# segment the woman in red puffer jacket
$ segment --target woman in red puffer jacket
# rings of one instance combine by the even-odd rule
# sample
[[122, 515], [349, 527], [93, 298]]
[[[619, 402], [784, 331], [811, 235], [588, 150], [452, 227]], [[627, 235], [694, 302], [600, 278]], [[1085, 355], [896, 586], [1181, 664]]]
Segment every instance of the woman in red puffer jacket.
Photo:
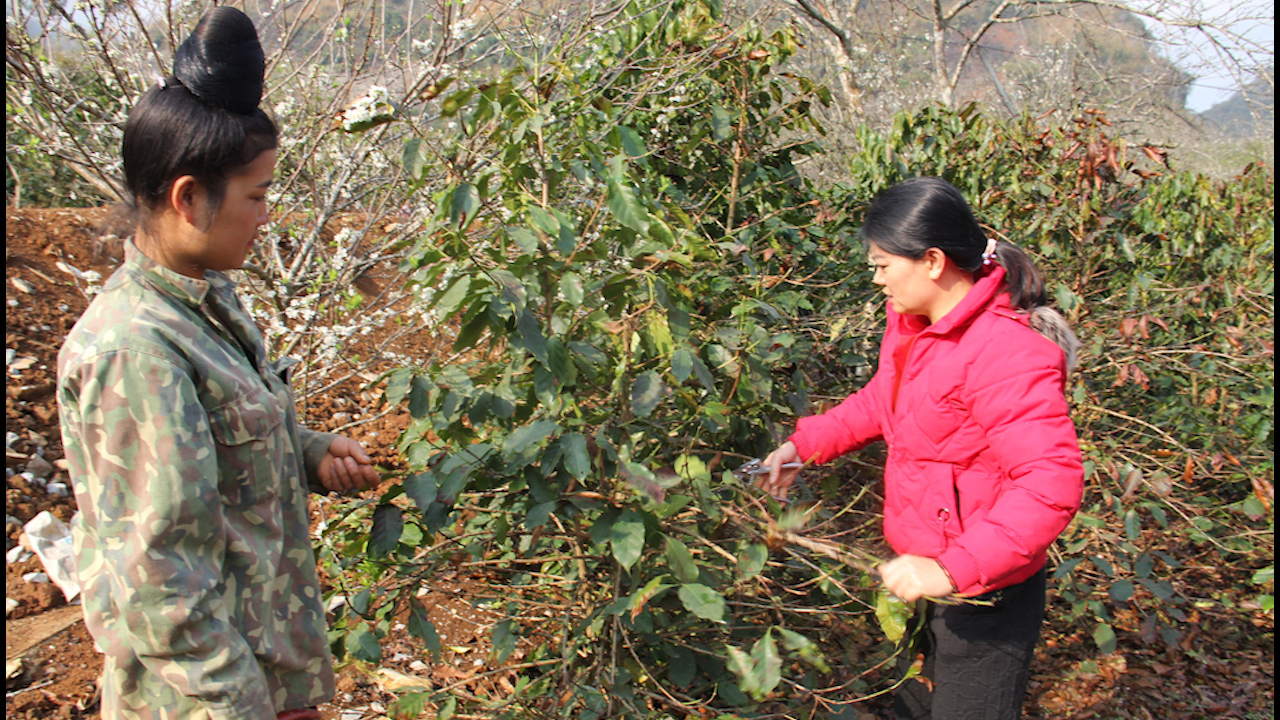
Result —
[[761, 484], [776, 497], [784, 497], [798, 470], [781, 470], [783, 462], [824, 463], [881, 438], [887, 442], [884, 521], [886, 536], [898, 557], [878, 567], [887, 589], [906, 601], [955, 595], [992, 601], [992, 605], [928, 603], [925, 625], [903, 663], [924, 654], [923, 675], [933, 683], [907, 682], [894, 701], [898, 718], [1019, 718], [1029, 665], [1044, 615], [1046, 551], [1080, 507], [1083, 482], [1081, 455], [1063, 391], [1078, 343], [1063, 317], [1047, 306], [1043, 279], [1026, 254], [1014, 245], [986, 238], [959, 190], [939, 178], [915, 178], [885, 190], [872, 204], [862, 229], [878, 284], [888, 296], [888, 321], [875, 377], [862, 389], [825, 414], [801, 418], [792, 437], [763, 461], [771, 470]]

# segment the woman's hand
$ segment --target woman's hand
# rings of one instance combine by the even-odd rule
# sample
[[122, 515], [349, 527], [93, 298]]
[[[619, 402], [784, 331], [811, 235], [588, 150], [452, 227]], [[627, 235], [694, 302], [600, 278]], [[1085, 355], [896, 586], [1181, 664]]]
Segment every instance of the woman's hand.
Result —
[[896, 596], [906, 602], [913, 602], [924, 596], [939, 598], [948, 596], [956, 592], [950, 577], [935, 559], [912, 555], [902, 555], [877, 567], [886, 587]]
[[762, 465], [770, 469], [768, 475], [761, 475], [757, 483], [759, 487], [776, 499], [784, 500], [800, 469], [781, 470], [781, 465], [785, 463], [801, 462], [796, 446], [792, 442], [788, 441], [773, 451], [762, 461]]
[[344, 436], [337, 436], [333, 440], [319, 466], [319, 480], [327, 490], [339, 492], [367, 487], [378, 482], [379, 475], [370, 458], [359, 442]]

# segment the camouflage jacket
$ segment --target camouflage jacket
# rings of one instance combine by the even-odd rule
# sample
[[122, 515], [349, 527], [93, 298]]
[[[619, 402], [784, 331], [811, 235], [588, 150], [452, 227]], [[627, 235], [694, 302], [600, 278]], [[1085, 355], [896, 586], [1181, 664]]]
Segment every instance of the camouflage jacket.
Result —
[[172, 272], [149, 259], [129, 243], [124, 263], [70, 332], [58, 360], [58, 401], [64, 442], [79, 512], [72, 532], [87, 626], [105, 657], [102, 713], [109, 718], [203, 718], [261, 720], [285, 709], [314, 706], [333, 697], [334, 679], [315, 560], [309, 537], [305, 473], [312, 478], [334, 436], [299, 428], [285, 363], [268, 363], [262, 338], [225, 275], [208, 271], [203, 282]]

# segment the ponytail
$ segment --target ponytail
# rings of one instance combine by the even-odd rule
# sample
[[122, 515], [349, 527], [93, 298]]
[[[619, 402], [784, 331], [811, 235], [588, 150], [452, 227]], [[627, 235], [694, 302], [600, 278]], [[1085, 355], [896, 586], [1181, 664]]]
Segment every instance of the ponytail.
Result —
[[1029, 256], [1019, 247], [1009, 242], [995, 241], [994, 260], [1005, 269], [1005, 289], [1014, 307], [1029, 314], [1030, 326], [1043, 336], [1055, 342], [1064, 351], [1068, 373], [1077, 368], [1077, 353], [1081, 344], [1065, 317], [1056, 310], [1048, 306], [1048, 298], [1043, 277]]

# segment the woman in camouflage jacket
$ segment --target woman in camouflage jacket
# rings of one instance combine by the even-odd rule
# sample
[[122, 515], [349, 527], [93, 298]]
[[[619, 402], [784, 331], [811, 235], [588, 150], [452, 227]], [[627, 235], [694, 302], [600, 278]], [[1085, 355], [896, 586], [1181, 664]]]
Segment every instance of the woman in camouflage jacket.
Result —
[[253, 24], [241, 11], [219, 6], [206, 15], [174, 56], [174, 73], [144, 95], [127, 119], [122, 149], [125, 173], [139, 224], [125, 261], [72, 330], [58, 358], [58, 397], [63, 435], [79, 510], [73, 533], [87, 626], [105, 657], [101, 709], [106, 718], [319, 718], [314, 708], [333, 696], [334, 680], [321, 595], [308, 529], [307, 490], [345, 490], [373, 484], [379, 477], [360, 443], [299, 427], [286, 362], [269, 362], [263, 341], [224, 272], [241, 266], [267, 216], [265, 196], [276, 166], [276, 125], [259, 109], [265, 61]]

